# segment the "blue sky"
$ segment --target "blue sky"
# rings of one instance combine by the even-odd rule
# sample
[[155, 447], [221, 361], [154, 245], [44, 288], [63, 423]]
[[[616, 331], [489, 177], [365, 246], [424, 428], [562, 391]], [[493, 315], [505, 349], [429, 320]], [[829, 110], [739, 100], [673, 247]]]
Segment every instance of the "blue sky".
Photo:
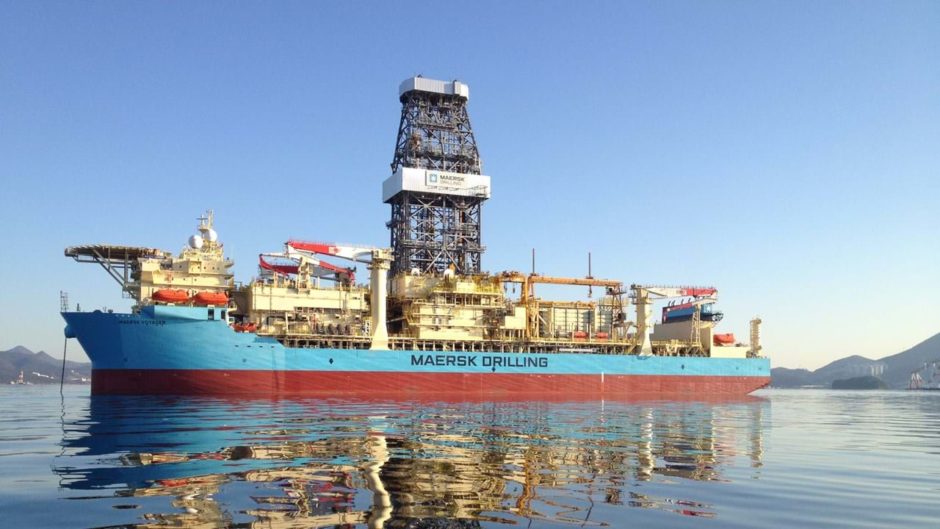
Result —
[[764, 346], [776, 365], [814, 368], [851, 353], [877, 357], [897, 352], [940, 331], [936, 308], [940, 293], [940, 2], [672, 2], [268, 3], [0, 2], [0, 351], [18, 344], [60, 355], [63, 325], [57, 314], [60, 288], [85, 308], [130, 306], [102, 270], [63, 258], [63, 247], [92, 241], [181, 249], [202, 209], [215, 208], [218, 229], [242, 281], [253, 275], [257, 252], [277, 250], [288, 237], [386, 244], [389, 207], [380, 202], [381, 181], [388, 176], [399, 116], [398, 83], [413, 74], [466, 81], [471, 87], [470, 112], [487, 173], [493, 177], [494, 195], [484, 208], [485, 269], [528, 269], [530, 248], [537, 248], [539, 272], [583, 276], [587, 251], [593, 252], [594, 275], [655, 284], [715, 284], [720, 290], [726, 330], [746, 335], [746, 321], [758, 313], [764, 320]]

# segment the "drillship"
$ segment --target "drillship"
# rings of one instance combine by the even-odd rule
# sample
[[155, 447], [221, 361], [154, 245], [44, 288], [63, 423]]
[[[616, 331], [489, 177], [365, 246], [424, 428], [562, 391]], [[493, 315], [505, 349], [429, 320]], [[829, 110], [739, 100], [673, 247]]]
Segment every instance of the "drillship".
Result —
[[[67, 247], [64, 254], [78, 261], [100, 263], [135, 303], [130, 313], [64, 311], [66, 337], [77, 339], [93, 363], [92, 394], [331, 395], [350, 393], [394, 394], [527, 395], [561, 398], [612, 395], [679, 395], [704, 398], [717, 395], [744, 395], [770, 383], [770, 365], [759, 344], [759, 319], [751, 320], [749, 343], [738, 343], [733, 334], [714, 331], [722, 316], [715, 308], [717, 289], [710, 287], [631, 284], [588, 276], [575, 278], [535, 274], [517, 272], [487, 273], [482, 270], [482, 205], [491, 195], [490, 176], [485, 176], [467, 111], [468, 85], [417, 77], [405, 80], [399, 90], [402, 113], [390, 177], [383, 184], [383, 201], [391, 206], [390, 249], [290, 239], [280, 251], [260, 254], [258, 277], [246, 284], [236, 283], [215, 229], [212, 211], [199, 218], [198, 232], [178, 255], [160, 249], [109, 245]], [[545, 284], [587, 288], [587, 298], [580, 301], [542, 299], [535, 288]], [[356, 283], [356, 263], [367, 264], [369, 284]], [[654, 302], [662, 305], [654, 318]]]

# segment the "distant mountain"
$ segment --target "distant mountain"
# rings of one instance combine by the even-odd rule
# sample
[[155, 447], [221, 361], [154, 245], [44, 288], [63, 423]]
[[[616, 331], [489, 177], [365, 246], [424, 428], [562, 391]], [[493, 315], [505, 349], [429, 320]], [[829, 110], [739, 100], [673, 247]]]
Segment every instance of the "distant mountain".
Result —
[[[22, 371], [24, 382], [35, 384], [53, 383], [58, 384], [62, 368], [62, 360], [54, 358], [42, 351], [35, 353], [21, 345], [7, 351], [0, 352], [0, 384], [8, 384], [12, 381], [17, 381]], [[89, 381], [91, 376], [91, 364], [82, 362], [66, 361], [66, 383], [81, 383]]]
[[772, 387], [789, 388], [801, 387], [814, 385], [813, 380], [813, 372], [805, 369], [794, 369], [779, 367], [771, 369], [772, 383]]
[[872, 376], [882, 379], [889, 388], [902, 389], [907, 387], [912, 372], [928, 362], [940, 359], [940, 332], [938, 334], [903, 352], [875, 360], [856, 355], [850, 356], [833, 362], [814, 371], [802, 369], [772, 368], [772, 387], [789, 387], [818, 386], [831, 387], [833, 380]]
[[835, 361], [813, 372], [813, 383], [818, 385], [831, 386], [833, 381], [843, 379], [850, 379], [868, 376], [880, 376], [884, 371], [885, 367], [883, 362], [873, 360], [857, 355], [854, 355]]
[[940, 359], [940, 334], [938, 334], [903, 352], [880, 359], [886, 364], [885, 374], [881, 378], [891, 387], [907, 387], [912, 372], [922, 367], [925, 363]]

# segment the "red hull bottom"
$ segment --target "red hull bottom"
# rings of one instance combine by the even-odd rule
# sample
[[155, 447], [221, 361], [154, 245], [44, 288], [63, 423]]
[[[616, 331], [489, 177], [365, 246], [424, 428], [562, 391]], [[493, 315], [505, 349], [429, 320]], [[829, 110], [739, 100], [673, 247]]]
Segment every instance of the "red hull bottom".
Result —
[[196, 395], [283, 396], [300, 395], [323, 396], [361, 395], [410, 396], [453, 396], [464, 395], [471, 397], [530, 396], [539, 400], [576, 399], [618, 395], [679, 396], [704, 399], [715, 396], [745, 395], [769, 384], [770, 377], [662, 375], [563, 375], [476, 373], [412, 373], [352, 372], [216, 370], [123, 370], [100, 369], [92, 371], [92, 395]]

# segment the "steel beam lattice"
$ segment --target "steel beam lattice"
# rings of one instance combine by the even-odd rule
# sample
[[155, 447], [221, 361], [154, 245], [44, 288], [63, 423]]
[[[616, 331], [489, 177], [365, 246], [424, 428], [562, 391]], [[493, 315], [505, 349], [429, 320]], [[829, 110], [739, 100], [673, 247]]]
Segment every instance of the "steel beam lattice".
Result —
[[419, 90], [411, 90], [401, 95], [402, 110], [394, 157], [391, 165], [392, 173], [401, 167], [433, 169], [469, 174], [481, 174], [481, 161], [467, 110], [467, 98], [460, 95], [435, 93]]
[[[388, 224], [394, 257], [391, 266], [391, 273], [418, 271], [424, 273], [441, 273], [450, 268], [462, 275], [480, 273], [483, 248], [481, 240], [481, 208], [486, 196], [460, 196], [430, 192], [402, 191], [388, 201], [391, 206], [391, 219]], [[467, 110], [467, 96], [458, 92], [446, 93], [420, 89], [411, 89], [401, 93], [402, 110], [395, 151], [391, 167], [393, 173], [404, 167], [467, 174], [481, 175], [482, 165]]]
[[420, 271], [441, 273], [453, 264], [456, 273], [465, 274], [479, 273], [481, 266], [481, 255], [484, 249], [481, 243], [481, 199], [477, 197], [467, 197], [408, 192], [400, 194], [392, 204], [392, 218], [389, 224], [391, 231], [391, 245], [395, 252], [394, 271], [410, 271], [416, 269]]

